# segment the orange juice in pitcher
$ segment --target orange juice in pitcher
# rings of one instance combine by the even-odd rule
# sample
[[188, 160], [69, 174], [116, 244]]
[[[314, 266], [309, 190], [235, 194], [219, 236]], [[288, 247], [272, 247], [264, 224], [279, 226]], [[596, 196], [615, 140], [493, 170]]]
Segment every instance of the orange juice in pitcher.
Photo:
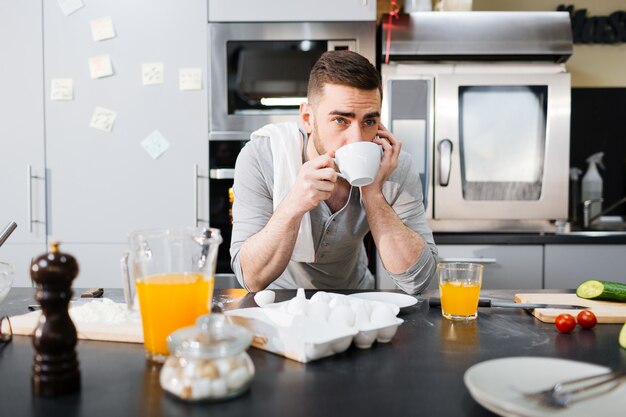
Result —
[[143, 328], [145, 349], [149, 352], [156, 355], [168, 355], [166, 339], [169, 334], [182, 327], [193, 325], [199, 316], [206, 314], [210, 311], [214, 282], [214, 278], [198, 273], [166, 273], [137, 279], [135, 283], [139, 300], [139, 304]]
[[122, 268], [125, 296], [129, 308], [133, 310], [137, 308], [134, 298], [138, 299], [144, 335], [144, 344], [147, 360], [163, 363], [168, 356], [167, 339], [169, 334], [182, 327], [193, 325], [198, 317], [210, 313], [218, 248], [222, 241], [219, 229], [198, 227], [183, 227], [185, 228], [143, 230], [132, 232], [128, 235], [129, 249], [122, 259]]

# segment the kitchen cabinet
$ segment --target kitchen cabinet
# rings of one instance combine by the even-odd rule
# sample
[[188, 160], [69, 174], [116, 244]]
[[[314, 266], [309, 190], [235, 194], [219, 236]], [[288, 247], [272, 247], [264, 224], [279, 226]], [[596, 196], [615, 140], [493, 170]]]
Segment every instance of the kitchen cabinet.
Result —
[[626, 245], [603, 245], [599, 244], [591, 245], [554, 245], [545, 245], [545, 289], [568, 289], [575, 288], [582, 282], [586, 280], [595, 279], [614, 281], [626, 283]]
[[[472, 262], [485, 262], [484, 267], [482, 288], [487, 289], [537, 289], [542, 288], [543, 268], [543, 245], [438, 245], [439, 255], [442, 261], [448, 261], [468, 259]], [[435, 282], [434, 288], [438, 287]]]
[[[126, 234], [135, 229], [202, 225], [208, 218], [208, 95], [206, 90], [207, 60], [207, 2], [179, 2], [171, 0], [137, 0], [131, 8], [126, 1], [91, 2], [69, 16], [62, 14], [58, 2], [26, 2], [13, 0], [0, 3], [0, 48], [3, 64], [0, 69], [0, 147], [3, 204], [0, 208], [0, 227], [12, 220], [18, 222], [18, 228], [0, 252], [0, 260], [14, 263], [17, 271], [26, 270], [31, 258], [45, 252], [47, 241], [62, 241], [62, 249], [77, 257], [81, 271], [73, 285], [80, 287], [121, 287], [119, 260], [126, 247]], [[116, 37], [97, 42], [91, 37], [90, 22], [104, 16], [111, 16]], [[92, 80], [88, 62], [90, 57], [109, 55], [114, 75]], [[73, 80], [73, 100], [51, 101], [51, 85], [54, 78], [68, 78]], [[157, 158], [150, 157], [141, 142], [156, 130], [168, 141], [169, 148]], [[179, 90], [179, 72], [181, 68], [200, 68], [202, 89]], [[97, 106], [118, 113], [109, 133], [89, 126]], [[142, 66], [146, 63], [163, 63], [163, 84], [143, 85]], [[15, 286], [31, 286], [26, 274], [16, 274]], [[32, 233], [28, 228], [31, 217]]]
[[[13, 220], [19, 225], [0, 250], [0, 261], [12, 263], [17, 271], [27, 271], [31, 257], [42, 253], [46, 246], [45, 154], [44, 141], [43, 75], [42, 4], [38, 1], [25, 1], [12, 0], [0, 2], [0, 54], [2, 62], [0, 66], [0, 179], [0, 229]], [[15, 286], [31, 286], [26, 274], [15, 274]]]
[[[179, 87], [179, 70], [186, 67], [201, 68], [203, 78], [207, 73], [206, 2], [187, 2], [139, 0], [129, 7], [127, 1], [92, 2], [67, 18], [60, 12], [57, 2], [44, 2], [45, 78], [47, 93], [53, 78], [72, 78], [74, 82], [74, 101], [45, 101], [46, 161], [48, 176], [48, 234], [63, 243], [63, 249], [75, 256], [81, 265], [81, 272], [74, 286], [121, 287], [119, 260], [126, 246], [126, 234], [135, 229], [191, 226], [208, 217], [208, 115], [207, 90], [182, 91]], [[89, 30], [90, 20], [110, 15], [117, 37], [95, 43]], [[102, 107], [118, 112], [111, 133], [89, 127], [95, 107]], [[114, 75], [96, 79], [90, 77], [88, 58], [108, 54], [112, 63]], [[169, 144], [168, 150], [154, 160], [142, 146], [142, 141], [157, 129]], [[146, 63], [163, 63], [163, 84], [143, 85], [142, 66]]]
[[[482, 289], [542, 289], [543, 269], [543, 245], [457, 245], [447, 244], [438, 246], [440, 261], [477, 262], [485, 264]], [[379, 261], [377, 266], [378, 288], [385, 289], [394, 289], [395, 285], [382, 268]], [[437, 290], [438, 284], [434, 277], [428, 288]]]

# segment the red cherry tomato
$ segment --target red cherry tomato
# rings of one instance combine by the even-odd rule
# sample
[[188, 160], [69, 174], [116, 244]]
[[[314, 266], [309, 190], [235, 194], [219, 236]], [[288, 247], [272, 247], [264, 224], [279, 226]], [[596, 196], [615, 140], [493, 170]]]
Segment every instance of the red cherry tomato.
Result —
[[594, 327], [597, 323], [597, 319], [595, 315], [592, 311], [586, 310], [582, 310], [577, 316], [577, 321], [580, 326], [585, 329], [590, 329]]
[[572, 331], [576, 326], [576, 320], [572, 315], [568, 314], [561, 314], [555, 318], [555, 325], [559, 332], [564, 333], [568, 333]]

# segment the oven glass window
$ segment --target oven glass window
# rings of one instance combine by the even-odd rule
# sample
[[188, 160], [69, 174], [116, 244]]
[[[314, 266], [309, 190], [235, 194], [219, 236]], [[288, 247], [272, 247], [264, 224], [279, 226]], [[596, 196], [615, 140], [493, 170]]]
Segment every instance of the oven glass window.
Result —
[[468, 200], [538, 200], [541, 195], [546, 135], [547, 97], [547, 86], [461, 86], [459, 90], [459, 132], [463, 199]]
[[227, 43], [228, 99], [228, 114], [297, 113], [300, 103], [306, 100], [307, 87], [310, 70], [319, 57], [327, 50], [328, 42], [324, 41], [296, 40], [298, 41], [231, 41]]

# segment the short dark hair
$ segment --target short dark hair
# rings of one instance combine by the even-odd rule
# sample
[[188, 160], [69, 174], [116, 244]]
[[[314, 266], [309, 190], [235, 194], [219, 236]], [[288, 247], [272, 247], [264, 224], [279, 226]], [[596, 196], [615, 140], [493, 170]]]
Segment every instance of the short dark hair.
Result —
[[346, 50], [328, 51], [322, 54], [311, 70], [308, 85], [307, 94], [309, 102], [322, 94], [324, 85], [329, 84], [333, 84], [357, 88], [363, 90], [371, 90], [378, 89], [382, 99], [382, 85], [380, 75], [374, 66], [367, 59], [358, 53]]

